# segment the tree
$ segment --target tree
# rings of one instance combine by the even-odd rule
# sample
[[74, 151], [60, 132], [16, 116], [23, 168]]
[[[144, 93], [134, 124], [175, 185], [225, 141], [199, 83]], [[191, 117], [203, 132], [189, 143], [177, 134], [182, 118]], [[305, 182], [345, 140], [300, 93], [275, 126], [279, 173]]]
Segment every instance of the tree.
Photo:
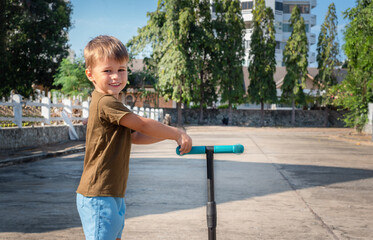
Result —
[[216, 79], [214, 79], [212, 74], [214, 62], [212, 60], [214, 41], [214, 37], [211, 14], [211, 5], [209, 0], [199, 0], [195, 2], [194, 12], [195, 16], [195, 22], [193, 28], [193, 33], [191, 33], [193, 37], [191, 51], [192, 61], [198, 74], [198, 78], [191, 82], [192, 97], [192, 101], [199, 104], [199, 118], [198, 123], [203, 125], [203, 112], [205, 107], [210, 106], [217, 100], [216, 87]]
[[321, 95], [322, 101], [322, 105], [325, 105], [325, 119], [324, 126], [327, 127], [328, 123], [329, 108], [327, 103], [328, 97], [327, 99], [329, 88], [337, 83], [335, 71], [336, 66], [340, 64], [338, 59], [339, 53], [339, 46], [337, 34], [337, 28], [338, 24], [335, 5], [331, 3], [328, 8], [328, 12], [322, 25], [321, 26], [321, 30], [318, 39], [317, 48], [317, 52], [318, 74], [316, 75], [314, 85], [318, 86], [319, 91], [323, 92]]
[[[5, 0], [5, 5], [4, 9], [5, 15], [5, 24], [6, 34], [5, 39], [1, 34], [0, 39], [5, 46], [6, 52], [1, 52], [2, 66], [3, 70], [2, 75], [3, 82], [0, 88], [1, 95], [8, 95], [10, 90], [15, 90], [24, 95], [32, 94], [32, 84], [40, 84], [48, 89], [52, 86], [53, 78], [60, 63], [68, 54], [68, 47], [67, 43], [68, 39], [67, 33], [71, 25], [70, 16], [72, 10], [71, 3], [63, 0]], [[0, 27], [4, 28], [4, 24]]]
[[153, 59], [151, 69], [157, 72], [158, 82], [158, 88], [166, 100], [171, 99], [177, 102], [178, 114], [178, 125], [182, 125], [182, 113], [181, 104], [191, 100], [191, 95], [190, 82], [197, 78], [197, 73], [195, 67], [192, 63], [190, 54], [191, 44], [191, 28], [195, 20], [193, 12], [194, 6], [192, 1], [182, 0], [159, 1], [157, 10], [149, 14], [150, 18], [146, 26], [139, 30], [139, 35], [130, 40], [128, 45], [132, 51], [139, 52], [150, 44], [152, 51], [151, 58]]
[[349, 19], [350, 21], [346, 28], [344, 35], [345, 43], [343, 47], [348, 59], [348, 73], [344, 81], [339, 85], [333, 87], [329, 94], [330, 99], [332, 99], [335, 106], [341, 106], [349, 111], [344, 115], [344, 120], [347, 126], [356, 128], [357, 132], [361, 132], [368, 119], [368, 103], [373, 101], [373, 4], [372, 0], [357, 0], [357, 6], [344, 12], [344, 17]]
[[248, 90], [249, 97], [252, 103], [261, 104], [261, 126], [264, 126], [264, 103], [272, 103], [277, 101], [276, 86], [273, 76], [276, 68], [275, 51], [276, 43], [275, 38], [274, 19], [273, 10], [268, 7], [266, 9], [264, 0], [255, 0], [255, 7], [253, 11], [254, 27], [250, 45], [249, 64], [248, 68], [250, 83]]
[[236, 0], [215, 0], [214, 4], [216, 11], [216, 19], [214, 22], [214, 29], [216, 33], [215, 38], [215, 49], [213, 57], [214, 63], [214, 70], [213, 72], [214, 78], [218, 79], [218, 93], [220, 94], [222, 102], [228, 102], [229, 112], [229, 118], [228, 125], [232, 125], [232, 105], [238, 103], [242, 103], [244, 94], [245, 92], [243, 79], [242, 64], [244, 56], [244, 47], [242, 41], [245, 28], [241, 12], [241, 8], [240, 1]]
[[305, 83], [308, 73], [307, 69], [308, 63], [308, 42], [306, 34], [306, 30], [304, 20], [301, 16], [298, 7], [295, 7], [292, 12], [290, 21], [292, 21], [290, 25], [293, 29], [291, 35], [286, 44], [285, 49], [283, 53], [283, 61], [285, 64], [287, 72], [284, 79], [283, 85], [281, 86], [282, 94], [281, 98], [286, 101], [287, 100], [292, 103], [292, 116], [291, 120], [293, 127], [295, 124], [295, 103], [305, 103], [305, 96], [303, 90], [305, 87]]
[[93, 90], [93, 85], [88, 79], [85, 74], [85, 67], [83, 59], [79, 59], [72, 62], [66, 58], [62, 60], [62, 61], [59, 67], [55, 76], [54, 75], [54, 80], [53, 85], [57, 87], [61, 87], [60, 91], [64, 94], [70, 96], [79, 96], [88, 97], [90, 92]]

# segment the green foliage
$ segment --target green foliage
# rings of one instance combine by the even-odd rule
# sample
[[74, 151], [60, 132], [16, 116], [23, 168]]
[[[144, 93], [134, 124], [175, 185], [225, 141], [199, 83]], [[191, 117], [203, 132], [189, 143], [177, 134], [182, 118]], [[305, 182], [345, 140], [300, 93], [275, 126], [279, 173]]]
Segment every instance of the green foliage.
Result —
[[335, 67], [340, 64], [338, 59], [339, 53], [339, 46], [337, 34], [337, 28], [338, 24], [335, 6], [334, 3], [331, 3], [328, 8], [328, 12], [322, 25], [321, 26], [321, 30], [318, 39], [317, 48], [317, 52], [318, 74], [315, 78], [314, 85], [318, 86], [318, 89], [325, 92], [325, 94], [321, 96], [323, 104], [326, 104], [327, 92], [329, 88], [337, 83], [336, 77], [334, 71]]
[[299, 9], [295, 7], [292, 12], [291, 19], [291, 26], [293, 30], [290, 37], [287, 42], [283, 55], [283, 60], [286, 67], [287, 73], [284, 79], [284, 82], [281, 88], [283, 92], [282, 95], [282, 100], [287, 100], [290, 102], [294, 101], [298, 103], [302, 103], [305, 101], [305, 97], [303, 91], [308, 72], [307, 70], [308, 62], [308, 43], [306, 33], [305, 25], [303, 17], [301, 17]]
[[[191, 89], [192, 97], [191, 101], [198, 103], [201, 107], [206, 105], [210, 106], [217, 100], [216, 87], [217, 79], [213, 78], [212, 71], [213, 71], [214, 63], [212, 60], [212, 56], [214, 52], [214, 40], [215, 42], [213, 31], [210, 4], [210, 0], [202, 0], [194, 2], [196, 3], [194, 10], [195, 22], [191, 30], [190, 34], [192, 34], [193, 38], [191, 42], [191, 53], [190, 55], [198, 76], [195, 80], [191, 82]], [[206, 107], [202, 107], [200, 114], [200, 120], [202, 117], [202, 110]]]
[[2, 83], [0, 89], [0, 94], [4, 95], [8, 95], [10, 90], [15, 90], [19, 93], [26, 96], [32, 93], [32, 84], [40, 84], [49, 89], [52, 85], [53, 77], [62, 59], [68, 55], [68, 38], [67, 34], [71, 25], [70, 16], [72, 10], [71, 3], [63, 0], [35, 0], [31, 1], [13, 0], [6, 0], [1, 2], [6, 5], [2, 9], [2, 17], [5, 21], [0, 26], [7, 33], [0, 36], [1, 47], [1, 54], [0, 58], [2, 70], [1, 73]]
[[53, 85], [58, 87], [61, 86], [60, 91], [64, 94], [70, 96], [82, 96], [85, 98], [89, 96], [89, 94], [93, 89], [93, 85], [88, 79], [85, 74], [85, 68], [83, 59], [78, 59], [73, 62], [66, 58], [62, 60], [62, 61], [56, 75], [54, 76], [54, 80]]
[[[224, 104], [219, 106], [218, 105], [218, 109], [229, 109], [229, 104]], [[235, 104], [234, 104], [230, 107], [233, 109], [237, 109], [237, 105]]]
[[180, 0], [171, 0], [167, 1], [159, 1], [157, 11], [148, 14], [149, 18], [147, 25], [138, 31], [138, 35], [131, 39], [127, 45], [132, 53], [136, 55], [140, 53], [148, 46], [152, 47], [151, 61], [147, 61], [152, 65], [148, 67], [157, 74], [158, 80], [158, 88], [166, 99], [171, 99], [177, 102], [190, 100], [191, 96], [190, 89], [190, 81], [196, 78], [197, 73], [190, 61], [189, 53], [190, 49], [190, 36], [189, 32], [194, 22], [193, 14], [191, 14], [193, 7], [193, 2]]
[[166, 0], [158, 2], [158, 10], [147, 14], [150, 18], [146, 26], [138, 30], [138, 34], [127, 44], [132, 54], [138, 55], [148, 47], [152, 49], [151, 57], [146, 61], [149, 71], [153, 72], [158, 79], [157, 88], [165, 99], [171, 99], [179, 103], [193, 101], [201, 106], [212, 105], [217, 98], [217, 85], [219, 85], [220, 93], [223, 100], [232, 103], [240, 102], [244, 93], [242, 77], [242, 60], [244, 53], [242, 42], [244, 25], [241, 14], [240, 2], [236, 0], [217, 0], [212, 3], [216, 6], [217, 19], [211, 20], [210, 0]]
[[332, 104], [336, 106], [340, 106], [348, 110], [348, 113], [344, 115], [344, 120], [347, 126], [354, 127], [361, 132], [367, 120], [368, 106], [368, 102], [373, 102], [373, 2], [370, 0], [359, 0], [356, 7], [348, 10], [344, 13], [346, 18], [350, 19], [350, 23], [346, 26], [344, 50], [348, 59], [348, 73], [346, 79], [338, 86], [333, 87], [329, 94], [329, 98]]
[[273, 77], [276, 68], [275, 51], [276, 42], [275, 40], [274, 17], [272, 8], [267, 7], [266, 9], [264, 0], [257, 0], [255, 3], [255, 9], [253, 10], [254, 26], [250, 47], [249, 64], [248, 70], [249, 74], [250, 84], [248, 88], [249, 97], [252, 103], [260, 104], [269, 103], [273, 103], [277, 101], [276, 92], [276, 85]]
[[243, 80], [242, 64], [244, 56], [244, 48], [242, 41], [245, 27], [241, 13], [241, 8], [240, 1], [234, 0], [226, 0], [222, 1], [214, 1], [216, 12], [216, 19], [212, 25], [216, 32], [215, 39], [214, 56], [213, 54], [214, 68], [213, 75], [215, 79], [218, 79], [219, 92], [221, 97], [221, 102], [226, 102], [230, 105], [237, 103], [242, 103], [245, 92]]

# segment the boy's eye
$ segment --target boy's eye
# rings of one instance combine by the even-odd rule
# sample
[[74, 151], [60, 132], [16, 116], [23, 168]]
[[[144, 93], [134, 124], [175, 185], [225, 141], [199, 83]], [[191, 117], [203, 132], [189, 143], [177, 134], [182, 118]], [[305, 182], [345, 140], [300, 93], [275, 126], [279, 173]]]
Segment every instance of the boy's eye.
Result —
[[105, 70], [102, 72], [111, 72], [111, 70]]
[[125, 69], [120, 69], [117, 71], [121, 72], [125, 72], [127, 70]]

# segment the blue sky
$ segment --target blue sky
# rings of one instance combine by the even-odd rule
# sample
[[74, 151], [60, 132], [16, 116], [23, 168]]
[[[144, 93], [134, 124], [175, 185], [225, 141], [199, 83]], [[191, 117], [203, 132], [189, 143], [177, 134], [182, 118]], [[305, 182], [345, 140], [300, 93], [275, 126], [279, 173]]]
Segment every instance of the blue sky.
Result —
[[[73, 7], [73, 12], [72, 17], [73, 27], [69, 33], [69, 43], [78, 57], [81, 56], [85, 45], [93, 38], [98, 35], [111, 35], [116, 37], [125, 43], [137, 34], [137, 29], [146, 25], [148, 19], [147, 12], [151, 12], [156, 10], [158, 0], [71, 0]], [[310, 30], [318, 36], [321, 24], [324, 20], [329, 4], [333, 2], [335, 3], [338, 16], [340, 45], [342, 46], [343, 42], [343, 36], [342, 32], [348, 21], [344, 19], [342, 12], [349, 8], [353, 8], [356, 4], [355, 0], [318, 0], [315, 8], [311, 10], [311, 13], [317, 15], [317, 25]], [[316, 51], [316, 44], [311, 47], [311, 51]], [[341, 56], [343, 60], [345, 57], [341, 49]], [[316, 66], [314, 63], [312, 66]]]

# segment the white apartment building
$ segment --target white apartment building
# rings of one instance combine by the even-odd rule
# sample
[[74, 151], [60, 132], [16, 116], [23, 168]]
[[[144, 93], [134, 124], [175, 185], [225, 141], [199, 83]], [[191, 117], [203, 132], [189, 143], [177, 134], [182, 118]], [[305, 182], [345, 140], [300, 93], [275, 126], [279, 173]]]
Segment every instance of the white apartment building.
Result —
[[[292, 10], [296, 5], [300, 9], [301, 15], [304, 18], [305, 22], [309, 46], [316, 44], [316, 34], [311, 33], [311, 28], [316, 25], [316, 15], [311, 14], [311, 9], [315, 8], [317, 4], [317, 0], [265, 0], [267, 8], [270, 7], [274, 10], [276, 35], [275, 34], [276, 42], [276, 66], [283, 66], [283, 51], [287, 41], [291, 34], [290, 19]], [[246, 28], [246, 33], [244, 38], [245, 52], [246, 50], [245, 62], [244, 66], [248, 66], [248, 58], [250, 47], [250, 43], [253, 27], [253, 16], [252, 12], [254, 1], [240, 0], [241, 2], [242, 14]], [[316, 52], [309, 52], [309, 58], [308, 60], [309, 64], [316, 62]]]

